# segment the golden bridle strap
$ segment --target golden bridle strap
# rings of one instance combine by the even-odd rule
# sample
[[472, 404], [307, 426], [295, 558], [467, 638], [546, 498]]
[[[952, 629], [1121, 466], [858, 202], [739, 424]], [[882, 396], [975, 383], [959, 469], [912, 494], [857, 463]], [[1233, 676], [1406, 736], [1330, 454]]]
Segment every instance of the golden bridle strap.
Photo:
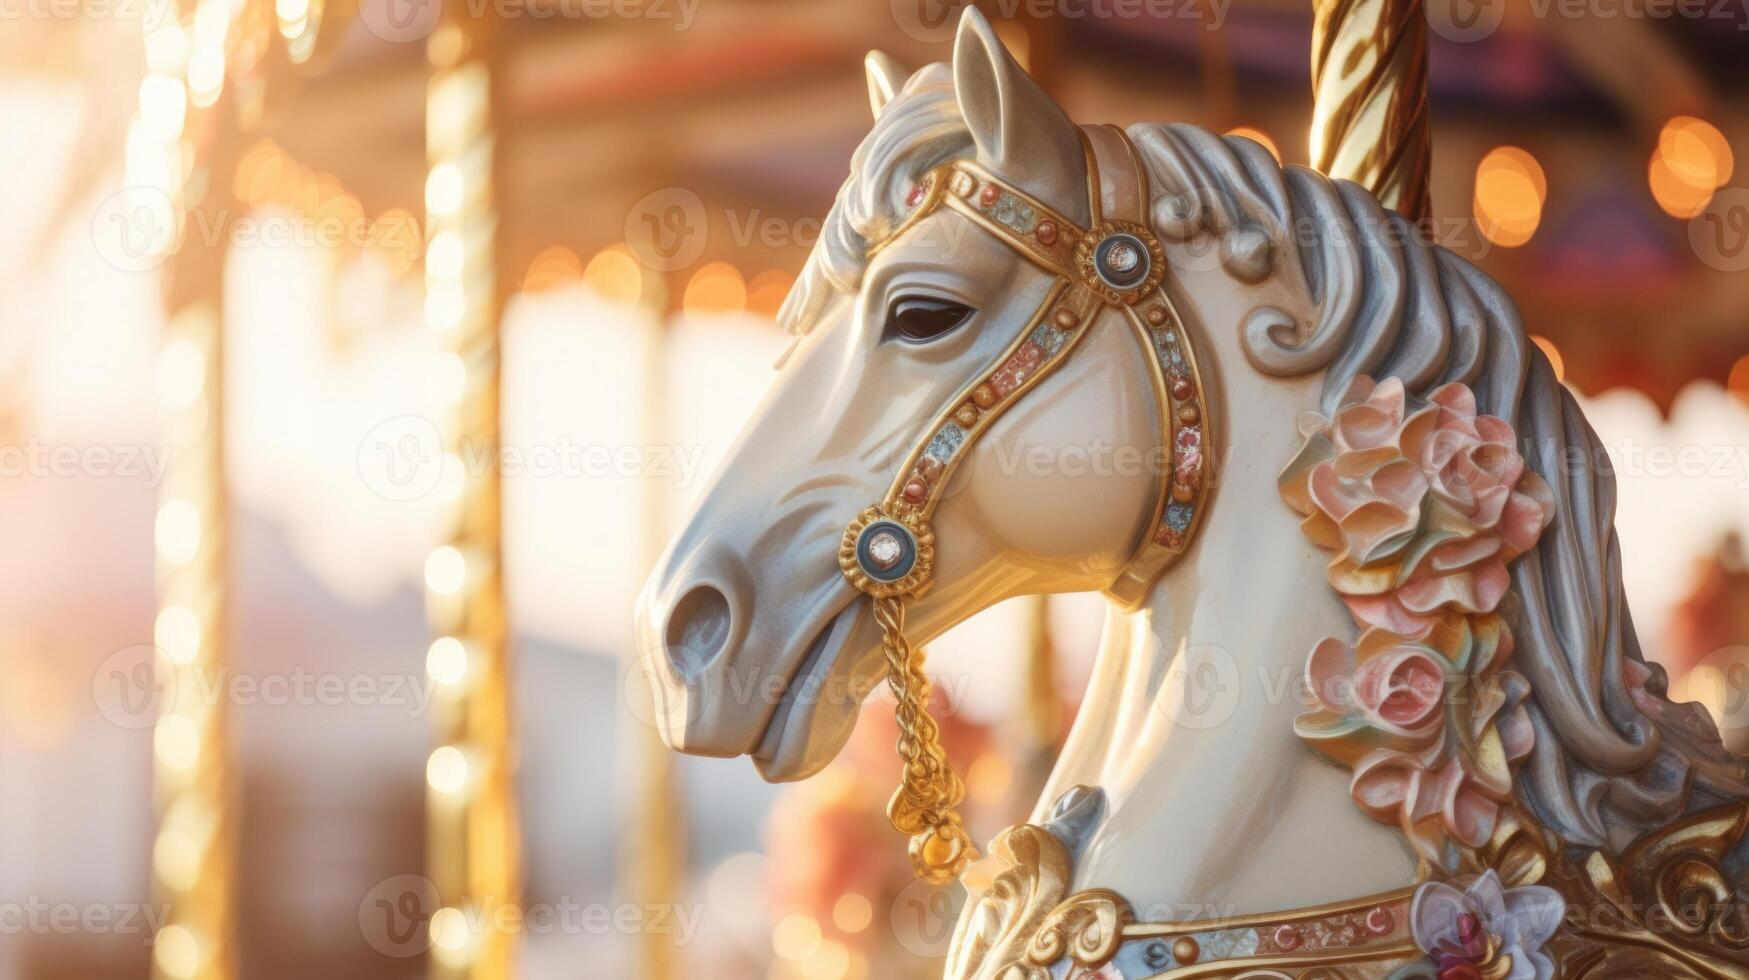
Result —
[[1137, 606], [1164, 571], [1184, 554], [1208, 504], [1207, 464], [1212, 452], [1204, 391], [1192, 345], [1164, 284], [1168, 267], [1160, 243], [1147, 224], [1148, 188], [1146, 172], [1127, 137], [1117, 127], [1099, 126], [1082, 130], [1087, 155], [1091, 227], [1085, 228], [969, 161], [954, 161], [929, 172], [910, 193], [911, 212], [895, 231], [869, 249], [870, 256], [893, 243], [942, 206], [955, 211], [1055, 277], [1044, 301], [1004, 353], [939, 411], [907, 458], [883, 500], [865, 509], [846, 529], [838, 557], [847, 580], [871, 597], [883, 637], [900, 729], [898, 748], [905, 767], [901, 786], [888, 805], [894, 827], [911, 837], [910, 857], [918, 877], [934, 882], [951, 881], [976, 854], [955, 810], [964, 788], [948, 764], [927, 706], [930, 691], [921, 656], [904, 638], [904, 599], [921, 597], [930, 586], [936, 543], [929, 522], [955, 469], [999, 417], [1065, 362], [1108, 306], [1121, 311], [1146, 352], [1167, 441], [1158, 492], [1142, 541], [1106, 593], [1126, 606]]

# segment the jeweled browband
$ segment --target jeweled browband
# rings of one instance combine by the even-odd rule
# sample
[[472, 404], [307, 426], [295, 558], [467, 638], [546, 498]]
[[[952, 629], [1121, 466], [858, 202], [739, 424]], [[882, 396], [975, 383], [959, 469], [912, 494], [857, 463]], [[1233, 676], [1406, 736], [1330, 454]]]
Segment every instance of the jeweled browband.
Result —
[[1084, 230], [1058, 212], [969, 162], [955, 161], [933, 170], [913, 187], [907, 201], [912, 211], [894, 232], [868, 249], [871, 256], [896, 241], [942, 205], [957, 211], [1056, 278], [1044, 301], [994, 366], [966, 387], [932, 421], [882, 501], [865, 509], [845, 530], [839, 563], [848, 581], [871, 597], [883, 634], [891, 685], [896, 695], [904, 778], [887, 811], [894, 827], [912, 837], [910, 853], [918, 877], [937, 882], [952, 880], [976, 854], [954, 810], [964, 789], [946, 760], [927, 709], [929, 687], [919, 651], [913, 651], [903, 635], [904, 599], [923, 596], [930, 585], [936, 543], [929, 521], [955, 468], [996, 419], [1063, 363], [1107, 305], [1122, 309], [1147, 352], [1172, 462], [1170, 478], [1162, 478], [1145, 537], [1106, 594], [1127, 606], [1138, 605], [1161, 574], [1184, 553], [1208, 503], [1207, 461], [1212, 451], [1204, 393], [1191, 342], [1163, 285], [1167, 268], [1161, 245], [1146, 223], [1150, 195], [1145, 171], [1127, 137], [1115, 126], [1082, 128], [1087, 157], [1091, 227]]

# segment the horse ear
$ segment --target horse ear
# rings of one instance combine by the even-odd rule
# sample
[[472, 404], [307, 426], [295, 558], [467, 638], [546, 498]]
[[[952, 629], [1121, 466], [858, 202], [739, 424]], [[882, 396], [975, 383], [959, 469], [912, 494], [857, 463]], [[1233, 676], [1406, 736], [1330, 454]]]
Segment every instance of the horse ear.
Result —
[[974, 6], [966, 7], [960, 21], [953, 56], [953, 73], [958, 103], [983, 165], [1079, 221], [1086, 219], [1085, 180], [1085, 155], [1078, 131], [1066, 114], [1013, 59], [986, 18]]
[[864, 63], [873, 115], [878, 118], [885, 106], [902, 88], [908, 75], [894, 58], [878, 50], [870, 50], [865, 57]]

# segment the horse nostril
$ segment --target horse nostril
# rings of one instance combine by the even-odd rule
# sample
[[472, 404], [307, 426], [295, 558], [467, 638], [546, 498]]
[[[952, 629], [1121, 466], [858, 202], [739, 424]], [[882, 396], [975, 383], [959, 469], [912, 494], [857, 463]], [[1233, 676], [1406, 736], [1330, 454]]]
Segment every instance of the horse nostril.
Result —
[[685, 678], [696, 678], [708, 663], [718, 655], [729, 637], [730, 611], [726, 596], [712, 585], [699, 585], [686, 592], [675, 605], [668, 618], [663, 637], [668, 658], [678, 672]]

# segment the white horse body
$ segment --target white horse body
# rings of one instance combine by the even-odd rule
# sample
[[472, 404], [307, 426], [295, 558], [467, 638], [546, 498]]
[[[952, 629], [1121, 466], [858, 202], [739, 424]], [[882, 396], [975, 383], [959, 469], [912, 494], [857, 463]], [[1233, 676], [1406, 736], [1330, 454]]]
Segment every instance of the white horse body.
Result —
[[[1406, 888], [1482, 868], [1528, 882], [1592, 848], [1588, 873], [1625, 860], [1624, 881], [1636, 890], [1661, 871], [1635, 868], [1679, 820], [1725, 805], [1708, 857], [1723, 869], [1749, 826], [1749, 766], [1725, 751], [1703, 713], [1664, 700], [1661, 674], [1643, 664], [1620, 591], [1611, 480], [1567, 456], [1597, 452], [1596, 440], [1494, 284], [1465, 262], [1425, 242], [1358, 188], [1274, 163], [1259, 146], [1184, 127], [1136, 126], [1126, 132], [1154, 198], [1146, 209], [1168, 265], [1165, 288], [1196, 359], [1210, 443], [1192, 541], [1133, 608], [1112, 610], [1079, 716], [1030, 822], [1049, 825], [1059, 798], [1098, 798], [1066, 834], [1069, 868], [1035, 857], [1031, 880], [1000, 883], [991, 861], [967, 873], [968, 885], [1004, 893], [1000, 944], [982, 921], [954, 955], [964, 973], [994, 976], [1008, 962], [1034, 977], [1063, 953], [1050, 930], [1094, 922], [1083, 967], [1113, 962], [1118, 894], [1141, 923], [1221, 921], [1392, 894], [1397, 905], [1342, 906], [1353, 941], [1405, 943]], [[933, 65], [905, 81], [884, 57], [870, 56], [871, 92], [878, 118], [782, 316], [800, 337], [776, 388], [647, 584], [638, 623], [672, 746], [709, 755], [751, 755], [768, 779], [804, 779], [843, 747], [864, 695], [884, 674], [882, 631], [836, 562], [844, 522], [885, 493], [937, 406], [952, 406], [1049, 307], [1053, 275], [959, 205], [906, 218], [945, 164], [965, 159], [1079, 227], [1092, 219], [1081, 135], [1007, 55], [987, 23], [968, 7], [950, 69]], [[1529, 550], [1503, 552], [1492, 585], [1511, 594], [1462, 611], [1479, 623], [1510, 623], [1500, 649], [1511, 673], [1452, 657], [1480, 685], [1452, 716], [1471, 782], [1421, 773], [1442, 797], [1451, 844], [1415, 838], [1430, 816], [1406, 802], [1394, 827], [1360, 779], [1306, 746], [1308, 650], [1355, 634], [1361, 619], [1317, 516], [1284, 504], [1283, 468], [1364, 375], [1384, 378], [1416, 406], [1461, 388], [1470, 425], [1479, 412], [1524, 450], [1520, 468], [1542, 511]], [[1065, 465], [1090, 451], [1146, 459], [1166, 442], [1153, 355], [1117, 304], [1098, 306], [1065, 360], [978, 436], [933, 513], [933, 585], [912, 598], [906, 634], [920, 644], [1011, 595], [1117, 589], [1160, 516], [1151, 506], [1175, 474], [1135, 467], [1090, 475]], [[894, 334], [901, 300], [920, 295], [961, 310], [958, 325], [913, 344]], [[1639, 970], [1656, 941], [1632, 932], [1609, 955]], [[1541, 934], [1519, 951], [1515, 977], [1545, 976]], [[1196, 963], [1199, 947], [1184, 936], [1145, 965]], [[1070, 891], [1095, 897], [1057, 910], [1017, 908]], [[1706, 883], [1722, 899], [1737, 885]]]

